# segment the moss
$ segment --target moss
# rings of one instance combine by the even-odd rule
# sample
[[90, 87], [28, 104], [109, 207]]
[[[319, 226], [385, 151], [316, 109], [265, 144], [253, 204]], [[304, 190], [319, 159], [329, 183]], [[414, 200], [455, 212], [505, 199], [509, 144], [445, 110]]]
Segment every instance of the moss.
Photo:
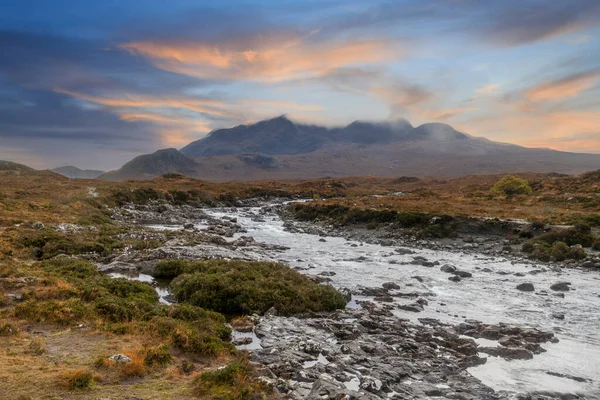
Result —
[[240, 314], [263, 313], [274, 306], [280, 313], [287, 315], [310, 311], [329, 311], [345, 307], [346, 302], [343, 296], [331, 286], [319, 285], [285, 265], [276, 263], [212, 260], [201, 262], [190, 262], [184, 269], [186, 273], [175, 278], [171, 285], [171, 291], [178, 301], [185, 302], [204, 308], [227, 314]]

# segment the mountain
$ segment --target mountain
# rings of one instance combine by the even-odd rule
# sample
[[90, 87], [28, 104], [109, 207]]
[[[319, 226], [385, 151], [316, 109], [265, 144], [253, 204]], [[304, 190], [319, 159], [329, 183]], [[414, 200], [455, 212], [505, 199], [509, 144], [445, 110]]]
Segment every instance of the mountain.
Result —
[[0, 161], [0, 171], [6, 172], [17, 173], [15, 174], [26, 173], [30, 173], [35, 171], [34, 169], [22, 164], [17, 163], [9, 161], [1, 160]]
[[103, 175], [106, 171], [94, 170], [83, 170], [73, 166], [65, 166], [57, 168], [50, 170], [52, 171], [72, 179], [93, 179]]
[[148, 179], [168, 173], [177, 173], [190, 176], [195, 176], [199, 165], [192, 159], [187, 157], [176, 149], [170, 148], [168, 149], [159, 150], [152, 154], [138, 156], [124, 165], [118, 170], [109, 172], [100, 176], [99, 179], [120, 181], [130, 179]]
[[176, 172], [197, 178], [213, 180], [247, 180], [308, 178], [328, 176], [352, 176], [373, 174], [384, 176], [429, 176], [448, 177], [472, 174], [520, 172], [553, 172], [575, 174], [600, 168], [600, 154], [571, 153], [539, 148], [527, 148], [476, 137], [457, 131], [450, 125], [439, 123], [428, 123], [415, 127], [405, 120], [390, 122], [374, 122], [356, 121], [344, 127], [329, 128], [320, 126], [295, 123], [284, 116], [247, 125], [241, 125], [228, 129], [215, 130], [206, 137], [191, 143], [180, 150], [168, 149], [169, 163], [158, 153], [138, 157], [117, 171], [106, 174], [101, 178], [114, 180], [131, 179], [145, 179], [169, 172]]
[[181, 149], [181, 153], [189, 157], [213, 156], [248, 153], [260, 153], [273, 155], [309, 153], [316, 150], [327, 141], [326, 133], [328, 129], [315, 126], [297, 124], [282, 116], [277, 118], [263, 121], [250, 125], [242, 125], [227, 129], [222, 129], [211, 132], [207, 137], [193, 142]]

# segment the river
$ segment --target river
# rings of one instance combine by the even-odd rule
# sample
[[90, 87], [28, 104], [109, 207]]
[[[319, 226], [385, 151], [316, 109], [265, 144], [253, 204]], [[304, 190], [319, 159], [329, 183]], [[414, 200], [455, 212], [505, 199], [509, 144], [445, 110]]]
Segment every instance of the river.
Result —
[[[506, 361], [492, 356], [485, 365], [472, 368], [468, 371], [492, 389], [520, 392], [545, 390], [563, 392], [600, 393], [598, 375], [600, 367], [600, 276], [596, 273], [573, 269], [556, 272], [547, 267], [509, 261], [501, 258], [455, 252], [412, 249], [415, 254], [398, 254], [393, 247], [354, 242], [338, 237], [322, 237], [310, 234], [285, 231], [281, 218], [274, 213], [260, 213], [260, 208], [232, 209], [206, 209], [208, 215], [218, 218], [236, 217], [239, 224], [248, 232], [236, 235], [233, 240], [242, 235], [253, 236], [256, 241], [290, 247], [285, 251], [274, 251], [268, 256], [309, 274], [333, 273], [331, 284], [339, 288], [379, 287], [386, 282], [395, 282], [405, 289], [422, 293], [429, 303], [421, 313], [396, 310], [397, 316], [417, 321], [417, 317], [432, 317], [455, 325], [471, 318], [486, 323], [517, 323], [553, 332], [560, 339], [559, 343], [543, 345], [548, 351], [529, 360]], [[448, 280], [448, 274], [441, 272], [438, 266], [428, 268], [412, 262], [415, 256], [425, 257], [429, 261], [452, 265], [472, 273], [473, 277], [454, 282]], [[571, 289], [563, 298], [555, 295], [549, 286], [560, 281], [571, 282]], [[535, 285], [536, 292], [520, 292], [515, 286], [523, 282], [529, 282]], [[548, 372], [582, 378], [582, 382], [572, 379], [549, 375]], [[563, 313], [566, 317], [562, 320], [551, 317], [556, 313]], [[398, 303], [408, 303], [413, 300], [395, 299]], [[482, 344], [489, 345], [489, 341], [481, 340]]]

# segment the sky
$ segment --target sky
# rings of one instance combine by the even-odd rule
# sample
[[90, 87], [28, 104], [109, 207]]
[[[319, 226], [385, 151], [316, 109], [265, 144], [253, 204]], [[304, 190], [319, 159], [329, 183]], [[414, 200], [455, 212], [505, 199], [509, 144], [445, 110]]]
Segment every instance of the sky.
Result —
[[286, 114], [293, 121], [339, 127], [357, 120], [379, 121], [405, 118], [415, 126], [428, 122], [443, 122], [471, 135], [532, 147], [544, 147], [567, 151], [600, 153], [600, 0], [398, 0], [392, 1], [368, 0], [219, 0], [0, 0], [0, 158], [44, 169], [70, 164], [83, 168], [114, 169], [138, 155], [169, 147], [180, 148], [214, 130]]

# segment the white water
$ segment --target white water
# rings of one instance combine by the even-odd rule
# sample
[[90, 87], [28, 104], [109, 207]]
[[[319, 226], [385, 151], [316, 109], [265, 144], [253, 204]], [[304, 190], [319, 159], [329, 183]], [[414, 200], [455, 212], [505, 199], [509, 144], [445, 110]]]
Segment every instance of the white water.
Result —
[[[600, 277], [598, 273], [567, 269], [561, 273], [549, 271], [533, 275], [528, 272], [541, 268], [523, 263], [512, 263], [504, 259], [451, 252], [413, 249], [415, 254], [405, 256], [393, 252], [394, 248], [375, 245], [350, 242], [342, 238], [326, 237], [324, 243], [319, 236], [285, 231], [281, 219], [275, 215], [260, 215], [264, 222], [253, 221], [252, 217], [259, 216], [259, 209], [222, 209], [205, 211], [214, 217], [238, 217], [238, 223], [249, 231], [243, 234], [253, 236], [257, 241], [290, 247], [288, 251], [268, 253], [271, 258], [280, 260], [300, 269], [310, 268], [306, 272], [312, 274], [332, 271], [336, 273], [331, 279], [334, 286], [352, 288], [358, 286], [378, 287], [385, 282], [399, 283], [402, 292], [420, 292], [429, 303], [421, 314], [397, 310], [397, 315], [417, 322], [416, 318], [429, 317], [455, 324], [468, 319], [474, 319], [487, 323], [505, 322], [522, 324], [554, 332], [561, 342], [555, 344], [542, 344], [548, 351], [527, 361], [509, 361], [489, 356], [487, 364], [468, 370], [475, 376], [494, 389], [518, 392], [545, 390], [564, 392], [583, 392], [593, 396], [600, 393]], [[460, 269], [473, 273], [473, 277], [455, 283], [448, 280], [449, 275], [440, 271], [438, 266], [430, 268], [410, 263], [415, 256], [424, 256], [430, 261], [452, 264]], [[565, 293], [565, 299], [553, 296], [549, 286], [558, 281], [570, 281], [574, 290]], [[543, 296], [516, 290], [515, 286], [522, 282], [532, 282], [537, 291], [544, 290], [550, 295]], [[548, 375], [546, 371], [586, 378], [592, 382], [582, 382]], [[553, 312], [565, 313], [564, 321], [551, 318]], [[397, 303], [411, 303], [410, 299], [396, 299]], [[423, 277], [422, 283], [410, 277], [414, 276]], [[526, 273], [525, 277], [513, 276], [517, 272]], [[482, 268], [490, 268], [492, 272], [481, 272]], [[510, 272], [500, 276], [499, 271]]]

